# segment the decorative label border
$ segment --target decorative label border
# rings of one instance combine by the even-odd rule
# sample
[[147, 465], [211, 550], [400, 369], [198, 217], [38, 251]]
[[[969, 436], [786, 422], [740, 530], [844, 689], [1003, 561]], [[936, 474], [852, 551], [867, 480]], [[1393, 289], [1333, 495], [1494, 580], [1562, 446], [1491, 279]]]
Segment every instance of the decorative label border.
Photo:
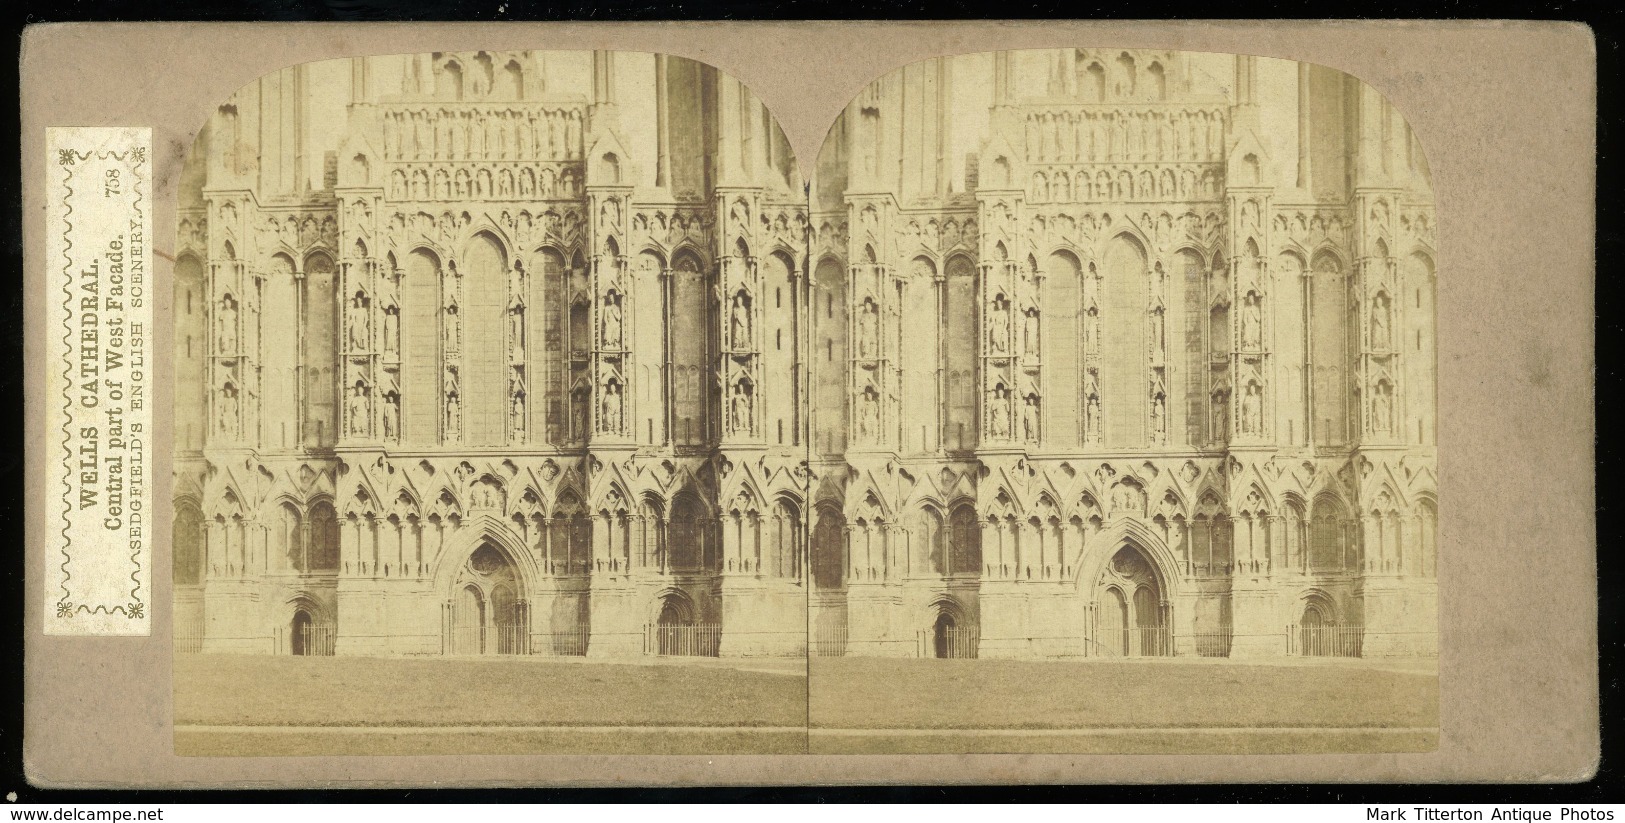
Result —
[[150, 128], [47, 128], [47, 272], [62, 300], [55, 310], [62, 334], [49, 341], [47, 433], [55, 459], [47, 463], [48, 487], [58, 496], [54, 514], [60, 523], [47, 542], [45, 633], [53, 635], [150, 635], [150, 576], [152, 390], [154, 283], [151, 265]]

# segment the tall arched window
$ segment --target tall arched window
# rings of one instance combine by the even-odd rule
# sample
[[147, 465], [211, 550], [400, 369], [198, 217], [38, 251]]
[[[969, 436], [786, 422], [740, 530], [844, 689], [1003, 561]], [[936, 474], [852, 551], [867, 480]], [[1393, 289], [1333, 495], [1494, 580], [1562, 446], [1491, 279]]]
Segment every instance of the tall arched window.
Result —
[[697, 571], [702, 569], [706, 555], [704, 514], [699, 502], [689, 493], [678, 496], [673, 506], [668, 543], [670, 550], [672, 568], [677, 571]]
[[643, 252], [632, 267], [633, 279], [632, 333], [634, 337], [633, 349], [637, 373], [635, 377], [638, 424], [634, 435], [641, 443], [658, 444], [665, 442], [666, 412], [667, 406], [665, 389], [667, 316], [665, 281], [662, 275], [663, 261], [652, 252]]
[[505, 442], [508, 401], [508, 370], [505, 340], [508, 324], [504, 321], [509, 302], [506, 254], [498, 241], [489, 234], [481, 233], [474, 238], [459, 265], [464, 273], [462, 319], [464, 340], [462, 361], [461, 396], [464, 443], [481, 446], [498, 445]]
[[174, 294], [176, 365], [175, 400], [176, 447], [185, 450], [201, 449], [204, 444], [205, 370], [209, 349], [208, 331], [210, 326], [202, 264], [192, 255], [184, 255], [176, 261], [174, 272]]
[[1340, 502], [1330, 496], [1320, 496], [1314, 501], [1311, 513], [1310, 536], [1310, 571], [1332, 571], [1344, 568], [1348, 552], [1346, 523], [1347, 515], [1346, 510]]
[[291, 503], [283, 503], [278, 506], [274, 523], [274, 537], [280, 568], [302, 572], [308, 570], [308, 557], [304, 537], [303, 520], [297, 509]]
[[947, 533], [941, 516], [936, 509], [927, 507], [918, 514], [919, 529], [913, 565], [917, 570], [932, 574], [942, 575], [947, 573], [947, 565], [949, 558], [947, 552]]
[[1146, 350], [1147, 274], [1146, 256], [1139, 243], [1126, 235], [1119, 235], [1110, 241], [1104, 256], [1102, 372], [1102, 396], [1104, 403], [1105, 443], [1109, 446], [1140, 446], [1146, 441], [1145, 417], [1149, 391], [1148, 363]]
[[298, 376], [299, 324], [286, 319], [299, 317], [299, 292], [292, 259], [280, 254], [272, 257], [264, 286], [263, 317], [282, 318], [282, 322], [267, 322], [262, 340], [261, 425], [260, 445], [270, 449], [294, 448], [298, 444], [300, 414]]
[[814, 585], [820, 589], [835, 589], [843, 586], [844, 580], [846, 526], [844, 516], [838, 509], [830, 505], [822, 505], [816, 509], [816, 523], [813, 530], [811, 559]]
[[1040, 327], [1040, 354], [1046, 395], [1044, 437], [1050, 447], [1061, 449], [1075, 448], [1080, 440], [1082, 428], [1081, 411], [1085, 403], [1082, 386], [1082, 362], [1083, 344], [1080, 325], [1083, 269], [1079, 261], [1071, 252], [1057, 251], [1047, 258], [1038, 322]]
[[1436, 372], [1435, 314], [1436, 278], [1432, 261], [1420, 252], [1406, 259], [1404, 276], [1405, 304], [1401, 308], [1407, 334], [1401, 346], [1406, 375], [1406, 409], [1404, 438], [1418, 444], [1431, 444], [1435, 442]]
[[1289, 252], [1279, 255], [1276, 271], [1276, 296], [1273, 307], [1275, 352], [1275, 362], [1279, 364], [1277, 396], [1282, 429], [1276, 434], [1290, 445], [1302, 445], [1308, 442], [1305, 408], [1306, 306], [1303, 258]]
[[707, 439], [709, 390], [706, 375], [711, 367], [707, 353], [712, 332], [710, 317], [711, 302], [708, 296], [707, 280], [698, 260], [691, 254], [681, 253], [674, 259], [672, 283], [674, 311], [671, 318], [674, 327], [672, 337], [674, 430], [672, 440], [679, 445], [696, 445], [704, 443]]
[[974, 448], [977, 442], [977, 400], [979, 392], [979, 362], [980, 317], [977, 307], [975, 264], [967, 256], [957, 255], [948, 260], [945, 268], [946, 290], [942, 338], [946, 345], [945, 370], [947, 385], [947, 415], [944, 443], [947, 448], [956, 450]]
[[1347, 279], [1339, 261], [1331, 254], [1321, 254], [1314, 260], [1310, 286], [1312, 311], [1309, 323], [1312, 333], [1310, 359], [1313, 365], [1312, 383], [1314, 444], [1324, 446], [1340, 445], [1346, 442], [1349, 433], [1348, 336], [1349, 338]]
[[304, 318], [302, 340], [304, 356], [303, 365], [306, 388], [303, 406], [306, 411], [304, 441], [306, 446], [323, 447], [332, 445], [336, 440], [338, 423], [337, 404], [338, 384], [342, 376], [337, 356], [338, 312], [337, 277], [332, 260], [325, 253], [309, 255], [305, 262], [304, 295]]
[[812, 327], [814, 331], [814, 351], [809, 354], [814, 371], [816, 406], [812, 409], [814, 433], [812, 447], [818, 454], [837, 454], [845, 449], [847, 426], [848, 376], [846, 286], [846, 270], [835, 259], [823, 258], [816, 267], [813, 285]]
[[968, 503], [961, 503], [953, 508], [950, 516], [949, 557], [946, 574], [958, 574], [979, 575], [982, 569], [982, 537], [980, 525], [974, 507]]
[[173, 581], [175, 585], [195, 585], [201, 583], [204, 560], [204, 519], [200, 510], [188, 501], [176, 505], [172, 531], [172, 559]]
[[921, 256], [910, 263], [903, 284], [902, 337], [907, 343], [907, 356], [901, 358], [902, 406], [899, 418], [902, 423], [902, 446], [905, 453], [933, 452], [938, 447], [940, 402], [937, 384], [941, 336], [939, 287], [935, 277], [937, 267], [929, 260]]
[[766, 426], [762, 433], [769, 445], [790, 446], [799, 442], [800, 419], [798, 412], [803, 403], [800, 396], [799, 315], [798, 284], [790, 259], [782, 253], [772, 253], [762, 261], [762, 293], [758, 301], [764, 328], [757, 345], [763, 355]]
[[402, 308], [402, 391], [403, 443], [430, 445], [439, 442], [439, 429], [441, 349], [440, 303], [441, 297], [441, 268], [438, 258], [426, 250], [416, 249], [408, 255], [400, 289]]
[[566, 292], [566, 267], [563, 255], [556, 249], [548, 247], [538, 250], [535, 258], [537, 262], [529, 279], [530, 296], [527, 305], [527, 322], [532, 326], [527, 336], [529, 351], [527, 377], [531, 381], [529, 406], [534, 432], [535, 422], [544, 422], [546, 442], [556, 447], [564, 446], [568, 439], [567, 409], [569, 356], [565, 343], [566, 309], [569, 297]]
[[[1182, 388], [1183, 402], [1179, 407], [1184, 415], [1183, 444], [1199, 446], [1209, 442], [1205, 429], [1208, 421], [1208, 381], [1210, 377], [1210, 367], [1204, 342], [1204, 321], [1207, 316], [1207, 267], [1200, 254], [1189, 249], [1177, 252], [1174, 273], [1181, 296], [1176, 305], [1181, 317], [1179, 324], [1170, 323], [1168, 329], [1169, 358], [1176, 371], [1175, 381]], [[1176, 406], [1171, 401], [1168, 405], [1170, 412]]]
[[331, 504], [325, 501], [319, 501], [310, 507], [307, 555], [309, 559], [308, 571], [335, 571], [339, 568], [340, 545], [340, 530], [335, 511]]

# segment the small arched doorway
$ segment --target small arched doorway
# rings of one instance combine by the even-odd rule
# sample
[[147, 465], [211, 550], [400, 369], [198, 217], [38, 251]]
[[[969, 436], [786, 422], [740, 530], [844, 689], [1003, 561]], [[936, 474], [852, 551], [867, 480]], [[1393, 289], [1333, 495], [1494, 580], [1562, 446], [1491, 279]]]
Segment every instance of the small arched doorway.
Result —
[[460, 589], [453, 608], [453, 651], [457, 654], [483, 654], [485, 649], [485, 630], [486, 606], [484, 597], [478, 586], [469, 583]]
[[313, 619], [309, 612], [302, 608], [295, 611], [290, 624], [290, 645], [292, 654], [298, 656], [307, 656], [313, 653], [312, 633]]
[[1096, 584], [1092, 612], [1092, 621], [1085, 653], [1090, 656], [1126, 657], [1165, 656], [1173, 652], [1163, 585], [1155, 566], [1143, 551], [1131, 543], [1124, 543], [1105, 565]]
[[938, 613], [933, 630], [934, 657], [941, 659], [956, 657], [953, 642], [958, 634], [956, 621], [952, 614], [944, 610]]
[[698, 625], [692, 604], [683, 595], [674, 592], [666, 595], [660, 600], [660, 609], [653, 627], [654, 639], [652, 651], [661, 656], [706, 656], [711, 654], [702, 627]]
[[1299, 623], [1299, 648], [1304, 656], [1327, 656], [1330, 652], [1330, 639], [1328, 630], [1334, 625], [1334, 621], [1324, 604], [1312, 601], [1306, 605]]

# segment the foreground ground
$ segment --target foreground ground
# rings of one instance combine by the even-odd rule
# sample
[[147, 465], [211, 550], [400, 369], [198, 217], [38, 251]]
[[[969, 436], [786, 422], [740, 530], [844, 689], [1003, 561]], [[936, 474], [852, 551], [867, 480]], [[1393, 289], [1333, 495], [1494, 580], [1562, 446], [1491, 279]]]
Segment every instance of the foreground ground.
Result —
[[1438, 680], [1433, 665], [1334, 660], [1292, 665], [1195, 659], [1072, 662], [866, 659], [627, 661], [496, 658], [401, 659], [190, 655], [175, 658], [176, 751], [183, 755], [250, 755], [490, 753], [628, 753], [965, 752], [1246, 752], [1257, 753], [1423, 751], [1437, 746]]
[[1107, 661], [890, 660], [867, 658], [814, 658], [809, 669], [810, 748], [816, 752], [1118, 752], [1129, 753], [1208, 752], [1425, 751], [1437, 746], [1438, 680], [1434, 663], [1345, 660], [1251, 663], [1202, 659], [1150, 659]]

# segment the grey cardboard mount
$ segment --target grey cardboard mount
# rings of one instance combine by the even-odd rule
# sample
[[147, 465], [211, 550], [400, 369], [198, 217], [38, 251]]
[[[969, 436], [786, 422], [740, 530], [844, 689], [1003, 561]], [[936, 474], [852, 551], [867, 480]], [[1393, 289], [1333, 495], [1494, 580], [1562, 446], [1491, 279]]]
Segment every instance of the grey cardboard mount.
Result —
[[[21, 53], [28, 438], [25, 648], [25, 766], [32, 783], [60, 787], [217, 787], [1010, 783], [1579, 781], [1593, 775], [1599, 759], [1593, 380], [1595, 48], [1590, 30], [1575, 24], [1516, 22], [1126, 22], [1043, 21], [878, 23], [62, 24], [28, 28]], [[1122, 46], [1242, 53], [1312, 62], [1342, 69], [1376, 88], [1402, 110], [1428, 153], [1436, 189], [1441, 248], [1438, 302], [1439, 404], [1440, 746], [1430, 753], [1342, 755], [584, 756], [176, 757], [171, 742], [171, 627], [168, 609], [156, 609], [152, 637], [138, 638], [45, 637], [41, 625], [46, 503], [41, 477], [45, 318], [43, 199], [47, 126], [148, 126], [154, 131], [154, 237], [174, 237], [177, 178], [182, 159], [212, 107], [261, 74], [293, 64], [334, 57], [464, 49], [610, 49], [670, 53], [710, 63], [747, 83], [780, 122], [807, 176], [830, 124], [866, 83], [911, 61], [958, 52], [1066, 46]], [[155, 536], [158, 599], [169, 590], [166, 523]], [[158, 346], [170, 345], [167, 304], [157, 308]], [[171, 432], [160, 414], [154, 454], [167, 455]], [[171, 403], [170, 376], [160, 372], [156, 409]], [[155, 471], [154, 500], [168, 500], [168, 471]], [[160, 240], [156, 276], [170, 272]]]

